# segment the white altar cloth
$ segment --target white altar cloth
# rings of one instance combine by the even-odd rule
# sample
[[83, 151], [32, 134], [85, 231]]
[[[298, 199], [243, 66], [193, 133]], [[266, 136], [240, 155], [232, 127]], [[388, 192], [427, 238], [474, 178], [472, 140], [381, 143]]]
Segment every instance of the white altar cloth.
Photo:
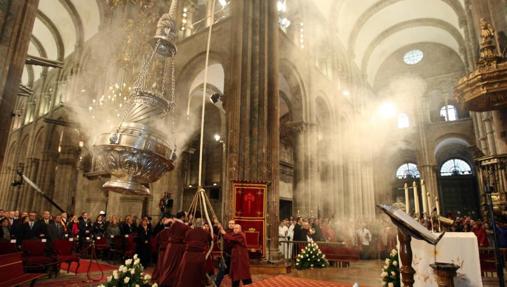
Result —
[[457, 271], [457, 275], [454, 281], [456, 287], [482, 287], [482, 281], [480, 267], [479, 251], [476, 236], [471, 232], [447, 232], [435, 247], [423, 241], [412, 238], [411, 244], [413, 255], [412, 267], [416, 270], [414, 278], [415, 280], [414, 287], [438, 287], [432, 269], [429, 265], [435, 262], [453, 263], [461, 267]]

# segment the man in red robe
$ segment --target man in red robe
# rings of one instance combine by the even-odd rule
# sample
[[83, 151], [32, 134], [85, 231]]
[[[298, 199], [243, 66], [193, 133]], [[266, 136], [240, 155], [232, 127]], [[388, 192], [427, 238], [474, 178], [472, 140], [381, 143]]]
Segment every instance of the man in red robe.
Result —
[[208, 281], [206, 275], [206, 262], [205, 255], [209, 248], [209, 244], [211, 240], [211, 236], [209, 230], [205, 230], [203, 227], [203, 222], [200, 218], [195, 221], [194, 227], [187, 231], [185, 238], [186, 246], [185, 250], [178, 273], [177, 282], [176, 287], [204, 287], [208, 285]]
[[[218, 287], [220, 286], [223, 279], [226, 274], [229, 274], [230, 271], [232, 247], [228, 245], [226, 241], [224, 239], [223, 244], [223, 258], [225, 266], [221, 265], [220, 265], [218, 273], [215, 280], [215, 285]], [[232, 234], [234, 229], [235, 221], [236, 220], [232, 219], [228, 221], [228, 225], [226, 230], [225, 230], [227, 234]]]
[[240, 281], [243, 282], [243, 285], [247, 285], [252, 283], [249, 264], [249, 258], [248, 251], [246, 243], [246, 237], [242, 230], [241, 225], [235, 224], [233, 229], [233, 233], [227, 233], [220, 224], [220, 231], [223, 236], [226, 243], [230, 245], [231, 249], [231, 263], [229, 275], [232, 281], [232, 287], [240, 287]]
[[484, 227], [480, 221], [475, 221], [472, 229], [473, 233], [476, 235], [478, 241], [479, 247], [488, 247], [489, 245], [488, 236], [487, 238], [487, 233]]
[[157, 250], [158, 252], [157, 263], [155, 266], [152, 278], [157, 283], [160, 276], [163, 270], [164, 262], [164, 258], [165, 252], [169, 242], [170, 236], [170, 231], [169, 229], [170, 225], [169, 218], [164, 217], [161, 222], [164, 227], [164, 229], [157, 234], [156, 237]]
[[160, 269], [160, 274], [158, 284], [163, 287], [171, 287], [176, 285], [178, 267], [179, 267], [182, 258], [185, 251], [185, 246], [184, 241], [186, 233], [190, 228], [182, 221], [185, 217], [185, 213], [181, 211], [176, 214], [176, 218], [167, 220], [172, 223], [172, 224], [168, 231], [170, 239], [165, 252], [163, 261], [163, 265]]

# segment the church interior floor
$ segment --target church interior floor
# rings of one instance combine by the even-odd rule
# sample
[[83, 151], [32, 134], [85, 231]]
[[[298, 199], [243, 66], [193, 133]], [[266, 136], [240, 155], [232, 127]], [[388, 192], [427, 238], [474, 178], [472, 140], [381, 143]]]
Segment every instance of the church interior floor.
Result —
[[[362, 287], [382, 286], [380, 276], [383, 261], [375, 260], [370, 260], [366, 261], [353, 262], [349, 268], [341, 268], [331, 267], [323, 269], [301, 270], [292, 269], [290, 273], [281, 275], [291, 277], [339, 283], [347, 286], [351, 286], [357, 282]], [[87, 277], [86, 273], [81, 274], [67, 273], [63, 270], [56, 279], [42, 279], [37, 281], [35, 286], [46, 287], [60, 286], [67, 287], [81, 287], [96, 286], [106, 280], [106, 276], [110, 275], [113, 271], [106, 271], [102, 280], [93, 282], [86, 282]], [[253, 281], [258, 282], [275, 276], [276, 275], [256, 272], [253, 273]], [[495, 278], [485, 278], [483, 282], [485, 287], [499, 286]], [[94, 278], [100, 277], [100, 272], [95, 272], [89, 277]], [[230, 287], [230, 280], [224, 280], [223, 286]], [[154, 267], [148, 267], [146, 270], [147, 273], [151, 273]]]

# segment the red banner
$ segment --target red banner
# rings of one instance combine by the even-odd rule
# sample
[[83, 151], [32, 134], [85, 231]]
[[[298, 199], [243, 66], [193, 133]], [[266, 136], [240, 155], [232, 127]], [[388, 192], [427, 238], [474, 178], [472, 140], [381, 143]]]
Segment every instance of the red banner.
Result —
[[254, 253], [258, 253], [265, 254], [266, 236], [265, 223], [263, 219], [259, 220], [260, 219], [235, 219], [236, 223], [241, 225], [242, 229], [246, 236], [247, 246], [250, 252]]
[[233, 201], [234, 205], [234, 217], [237, 223], [241, 225], [242, 229], [246, 236], [248, 250], [253, 253], [260, 253], [261, 255], [265, 255], [266, 241], [266, 226], [265, 219], [267, 204], [267, 185], [263, 183], [255, 183], [233, 182], [233, 193], [234, 197]]
[[234, 207], [235, 214], [234, 212], [235, 217], [240, 218], [265, 218], [266, 200], [266, 194], [267, 186], [264, 184], [259, 184], [237, 183], [233, 183], [234, 199], [235, 209]]

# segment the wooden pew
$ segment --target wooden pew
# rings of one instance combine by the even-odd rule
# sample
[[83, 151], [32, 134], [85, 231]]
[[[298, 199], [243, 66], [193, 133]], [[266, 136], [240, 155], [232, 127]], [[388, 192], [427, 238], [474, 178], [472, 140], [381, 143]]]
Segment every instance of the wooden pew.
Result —
[[328, 245], [322, 242], [319, 246], [320, 250], [326, 255], [326, 259], [330, 262], [336, 262], [337, 267], [349, 267], [351, 262], [358, 261], [360, 258], [360, 253], [358, 249], [336, 245]]
[[0, 287], [4, 287], [17, 286], [30, 282], [30, 286], [34, 286], [36, 279], [46, 276], [45, 272], [44, 274], [33, 273], [25, 273], [23, 268], [23, 264], [22, 255], [20, 252], [19, 252], [0, 255]]

